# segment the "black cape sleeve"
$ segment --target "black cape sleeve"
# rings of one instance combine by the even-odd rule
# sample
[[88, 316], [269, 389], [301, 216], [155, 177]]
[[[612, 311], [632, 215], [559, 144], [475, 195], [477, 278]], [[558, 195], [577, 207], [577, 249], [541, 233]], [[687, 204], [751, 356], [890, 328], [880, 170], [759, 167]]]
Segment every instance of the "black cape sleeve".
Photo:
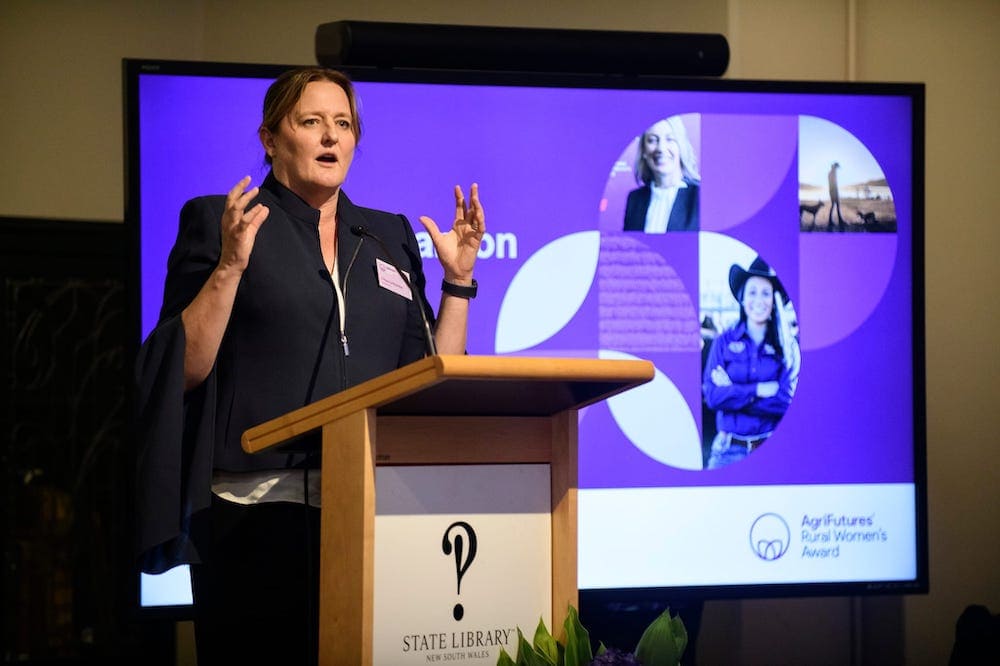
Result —
[[139, 537], [140, 569], [147, 573], [161, 573], [179, 564], [199, 561], [192, 539], [194, 514], [209, 506], [214, 434], [214, 409], [215, 378], [211, 377], [195, 390], [185, 394], [183, 369], [185, 340], [183, 326], [178, 316], [161, 324], [142, 347], [137, 360], [139, 448], [137, 478], [137, 514], [139, 518]]
[[160, 574], [178, 564], [199, 562], [192, 538], [197, 513], [210, 505], [212, 468], [215, 432], [216, 378], [214, 369], [200, 387], [184, 392], [184, 361], [185, 335], [180, 313], [197, 294], [218, 262], [221, 241], [219, 229], [222, 207], [221, 197], [205, 197], [188, 202], [182, 211], [178, 238], [170, 254], [160, 321], [141, 347], [135, 366], [138, 449], [137, 462], [136, 512], [138, 519], [137, 546], [141, 571]]

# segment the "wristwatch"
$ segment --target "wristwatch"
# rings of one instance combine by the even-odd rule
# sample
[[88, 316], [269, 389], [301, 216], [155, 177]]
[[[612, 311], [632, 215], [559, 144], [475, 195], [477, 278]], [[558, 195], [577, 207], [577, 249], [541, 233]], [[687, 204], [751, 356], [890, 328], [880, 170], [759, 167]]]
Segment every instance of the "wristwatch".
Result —
[[442, 281], [441, 290], [444, 293], [453, 296], [466, 299], [471, 299], [476, 297], [478, 288], [478, 282], [473, 278], [470, 286], [462, 286], [453, 284], [445, 280]]

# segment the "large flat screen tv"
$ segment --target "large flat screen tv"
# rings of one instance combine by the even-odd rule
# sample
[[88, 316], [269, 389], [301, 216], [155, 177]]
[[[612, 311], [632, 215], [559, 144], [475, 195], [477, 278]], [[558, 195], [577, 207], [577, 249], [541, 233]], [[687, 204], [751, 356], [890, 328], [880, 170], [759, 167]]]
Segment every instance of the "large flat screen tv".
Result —
[[[450, 220], [452, 186], [479, 182], [489, 221], [476, 270], [481, 293], [473, 304], [467, 351], [478, 354], [650, 359], [657, 369], [652, 383], [581, 411], [579, 425], [579, 585], [583, 600], [821, 595], [927, 591], [923, 295], [924, 90], [922, 85], [821, 83], [355, 70], [364, 131], [345, 189], [356, 203], [403, 213], [414, 221], [425, 259], [431, 303], [437, 303], [440, 270], [417, 216]], [[246, 173], [258, 184], [267, 173], [257, 135], [263, 93], [281, 67], [126, 60], [127, 219], [135, 241], [136, 338], [145, 338], [158, 317], [166, 262], [184, 200], [207, 193], [224, 193]], [[183, 570], [160, 579], [143, 578], [142, 606], [182, 606], [191, 600]]]

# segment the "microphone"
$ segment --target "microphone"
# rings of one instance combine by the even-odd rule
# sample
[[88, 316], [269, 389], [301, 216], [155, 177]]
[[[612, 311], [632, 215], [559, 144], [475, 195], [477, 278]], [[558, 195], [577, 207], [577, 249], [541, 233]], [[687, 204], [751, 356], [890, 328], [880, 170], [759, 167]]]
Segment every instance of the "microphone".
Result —
[[422, 292], [414, 289], [407, 275], [398, 265], [389, 249], [381, 238], [362, 225], [354, 225], [350, 227], [351, 233], [363, 239], [367, 237], [375, 241], [386, 256], [389, 264], [393, 267], [410, 290], [411, 294], [416, 302], [419, 310], [424, 330], [425, 343], [429, 356], [437, 355], [436, 345], [426, 313], [426, 304]]

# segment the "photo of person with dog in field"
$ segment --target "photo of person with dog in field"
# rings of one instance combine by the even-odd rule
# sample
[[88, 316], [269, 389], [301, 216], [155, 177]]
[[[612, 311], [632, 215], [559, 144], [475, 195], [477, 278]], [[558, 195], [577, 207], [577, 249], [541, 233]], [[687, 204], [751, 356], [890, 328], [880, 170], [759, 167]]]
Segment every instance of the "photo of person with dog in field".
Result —
[[813, 116], [800, 116], [799, 130], [799, 229], [804, 232], [895, 232], [897, 221], [893, 194], [881, 167], [868, 149], [855, 136], [835, 123]]

